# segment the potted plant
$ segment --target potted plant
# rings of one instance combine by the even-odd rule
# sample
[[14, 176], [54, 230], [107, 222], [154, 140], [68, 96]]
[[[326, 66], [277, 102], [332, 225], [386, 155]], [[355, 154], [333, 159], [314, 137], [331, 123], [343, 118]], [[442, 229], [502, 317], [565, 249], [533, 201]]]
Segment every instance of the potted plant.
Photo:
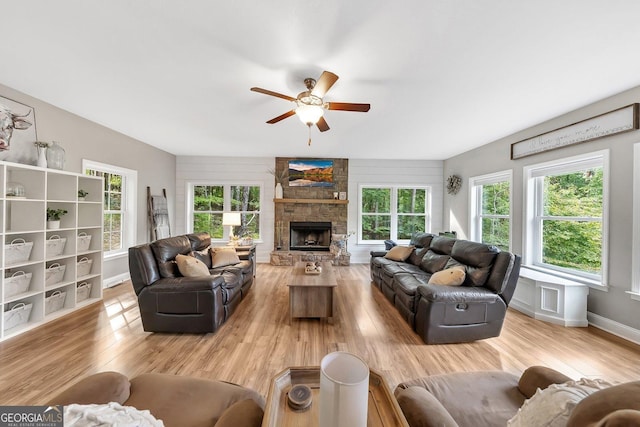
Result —
[[84, 201], [86, 197], [89, 193], [86, 191], [82, 189], [79, 189], [78, 192], [78, 200], [80, 201]]
[[60, 228], [60, 220], [61, 216], [67, 214], [68, 211], [65, 209], [55, 209], [47, 208], [47, 229], [56, 229]]

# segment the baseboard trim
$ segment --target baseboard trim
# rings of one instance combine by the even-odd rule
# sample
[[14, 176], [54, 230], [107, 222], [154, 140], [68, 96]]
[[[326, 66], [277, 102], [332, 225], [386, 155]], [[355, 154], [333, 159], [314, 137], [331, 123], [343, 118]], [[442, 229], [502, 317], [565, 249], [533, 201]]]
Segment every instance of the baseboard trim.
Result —
[[122, 273], [118, 275], [103, 279], [103, 288], [106, 288], [115, 286], [124, 282], [130, 279], [130, 275], [129, 272], [125, 272], [127, 273]]
[[587, 317], [590, 325], [598, 328], [632, 342], [640, 345], [640, 330], [631, 327], [612, 320], [590, 312], [587, 312]]

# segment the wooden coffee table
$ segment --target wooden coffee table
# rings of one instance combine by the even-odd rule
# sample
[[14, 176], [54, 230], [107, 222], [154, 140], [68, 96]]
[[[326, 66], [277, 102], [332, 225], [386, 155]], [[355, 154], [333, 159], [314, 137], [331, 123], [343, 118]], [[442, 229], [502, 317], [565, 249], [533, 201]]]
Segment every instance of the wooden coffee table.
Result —
[[334, 289], [337, 285], [332, 264], [329, 262], [321, 262], [322, 270], [320, 274], [305, 274], [305, 267], [307, 262], [297, 262], [294, 266], [288, 281], [289, 293], [289, 300], [290, 322], [295, 318], [321, 318], [323, 317], [332, 318], [334, 313], [333, 306], [333, 301]]

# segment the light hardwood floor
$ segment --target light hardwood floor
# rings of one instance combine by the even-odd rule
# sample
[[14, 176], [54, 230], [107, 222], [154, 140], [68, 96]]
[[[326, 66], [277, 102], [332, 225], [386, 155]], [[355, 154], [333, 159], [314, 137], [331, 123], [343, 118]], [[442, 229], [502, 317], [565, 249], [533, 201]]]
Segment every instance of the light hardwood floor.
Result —
[[327, 352], [345, 350], [359, 354], [375, 369], [384, 375], [392, 390], [400, 381], [420, 376], [457, 371], [498, 370], [519, 373], [528, 366], [539, 364], [557, 369], [574, 378], [601, 377], [615, 382], [640, 379], [640, 347], [594, 328], [566, 328], [534, 320], [510, 309], [501, 336], [473, 343], [449, 345], [425, 345], [400, 317], [395, 309], [370, 282], [368, 264], [336, 268], [336, 312], [332, 325], [325, 319], [296, 319], [290, 326], [288, 317], [287, 268], [260, 264], [255, 282], [249, 295], [217, 333], [204, 335], [161, 334], [143, 332], [135, 296], [129, 282], [105, 291], [103, 301], [0, 344], [0, 405], [42, 404], [52, 395], [89, 374], [112, 369], [131, 377], [146, 372], [160, 372], [231, 381], [250, 387], [266, 396], [270, 378], [288, 366], [317, 365]]

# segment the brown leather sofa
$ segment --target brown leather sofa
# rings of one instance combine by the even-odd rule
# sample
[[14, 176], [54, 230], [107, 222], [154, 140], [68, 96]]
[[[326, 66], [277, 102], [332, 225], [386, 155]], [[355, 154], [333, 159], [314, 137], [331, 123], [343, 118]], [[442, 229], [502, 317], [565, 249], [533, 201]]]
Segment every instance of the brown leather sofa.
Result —
[[[427, 344], [459, 343], [499, 336], [507, 309], [516, 286], [520, 267], [520, 256], [500, 250], [495, 246], [426, 233], [422, 233], [413, 237], [410, 243], [415, 248], [406, 261], [397, 261], [385, 258], [386, 251], [371, 251], [370, 272], [372, 281]], [[428, 284], [432, 274], [453, 267], [463, 267], [466, 273], [463, 286], [451, 286]]]
[[[538, 389], [545, 389], [552, 384], [562, 384], [572, 379], [552, 369], [540, 366], [533, 366], [524, 371], [520, 377], [501, 371], [465, 372], [437, 375], [407, 381], [399, 384], [394, 393], [410, 427], [481, 427], [506, 426], [508, 420], [515, 416], [526, 400], [532, 397]], [[579, 401], [569, 415], [567, 427], [601, 427], [640, 426], [640, 401], [637, 397], [640, 390], [640, 380], [613, 386], [596, 392]]]
[[[241, 261], [236, 264], [213, 268], [210, 251], [211, 238], [207, 233], [197, 233], [167, 238], [129, 248], [129, 266], [132, 283], [137, 296], [144, 330], [151, 332], [175, 332], [198, 333], [215, 332], [231, 315], [248, 292], [253, 282], [254, 260], [251, 252], [238, 253]], [[204, 262], [210, 270], [210, 277], [183, 277], [178, 269], [175, 259], [178, 254], [192, 255]]]
[[46, 405], [95, 404], [106, 404], [110, 402], [116, 402], [124, 406], [132, 406], [139, 410], [147, 410], [157, 419], [162, 420], [166, 427], [201, 427], [205, 426], [226, 427], [235, 427], [239, 426], [254, 427], [260, 426], [263, 418], [264, 400], [257, 392], [232, 383], [190, 377], [156, 373], [142, 374], [130, 380], [125, 376], [116, 372], [103, 372], [84, 378], [48, 401]]

